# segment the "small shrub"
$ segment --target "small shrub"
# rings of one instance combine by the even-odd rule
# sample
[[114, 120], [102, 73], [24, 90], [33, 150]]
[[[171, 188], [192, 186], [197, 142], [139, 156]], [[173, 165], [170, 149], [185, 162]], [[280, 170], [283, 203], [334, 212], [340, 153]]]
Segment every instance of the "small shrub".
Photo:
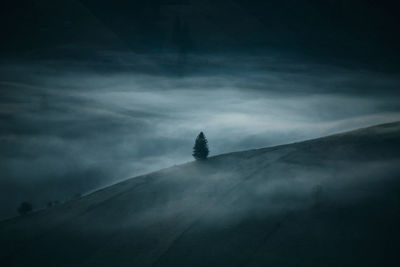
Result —
[[31, 206], [33, 205], [28, 202], [22, 202], [18, 208], [18, 211], [20, 215], [25, 215], [30, 212], [31, 212], [33, 207]]

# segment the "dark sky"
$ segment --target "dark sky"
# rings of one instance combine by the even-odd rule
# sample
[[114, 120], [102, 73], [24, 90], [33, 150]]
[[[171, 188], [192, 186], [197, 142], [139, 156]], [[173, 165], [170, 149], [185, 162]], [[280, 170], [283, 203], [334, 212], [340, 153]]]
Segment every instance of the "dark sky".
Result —
[[24, 200], [31, 201], [36, 208], [42, 208], [49, 201], [70, 199], [75, 193], [83, 193], [143, 173], [191, 160], [191, 150], [195, 136], [202, 130], [209, 139], [211, 154], [262, 147], [311, 138], [369, 125], [398, 120], [400, 116], [399, 71], [399, 5], [396, 1], [342, 0], [319, 1], [315, 0], [215, 1], [179, 1], [23, 0], [19, 1], [1, 1], [0, 20], [2, 39], [0, 46], [0, 208], [0, 218], [15, 215], [18, 203]]

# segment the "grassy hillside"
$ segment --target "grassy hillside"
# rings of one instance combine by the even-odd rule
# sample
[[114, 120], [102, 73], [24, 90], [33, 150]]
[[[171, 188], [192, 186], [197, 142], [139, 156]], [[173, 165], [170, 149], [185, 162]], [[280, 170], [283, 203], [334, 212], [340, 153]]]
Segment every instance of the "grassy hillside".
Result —
[[0, 224], [0, 266], [236, 266], [397, 266], [397, 257], [400, 241], [400, 123], [392, 123], [294, 144], [226, 154], [213, 157], [205, 162], [192, 162], [127, 180], [73, 201], [25, 216], [5, 221]]

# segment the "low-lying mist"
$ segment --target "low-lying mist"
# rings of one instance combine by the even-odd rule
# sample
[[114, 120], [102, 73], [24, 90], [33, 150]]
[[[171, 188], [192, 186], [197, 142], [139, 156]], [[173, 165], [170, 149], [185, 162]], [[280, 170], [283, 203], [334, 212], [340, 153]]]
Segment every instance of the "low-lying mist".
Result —
[[[400, 82], [394, 75], [351, 70], [311, 64], [287, 63], [278, 63], [270, 58], [209, 56], [203, 57], [187, 55], [184, 59], [178, 58], [173, 71], [168, 71], [170, 59], [152, 60], [145, 56], [119, 55], [120, 63], [128, 68], [121, 70], [113, 64], [100, 70], [67, 62], [43, 62], [39, 64], [8, 63], [1, 66], [0, 135], [1, 162], [0, 199], [3, 204], [0, 211], [0, 218], [15, 215], [18, 202], [28, 200], [37, 208], [44, 207], [48, 201], [64, 201], [79, 193], [83, 193], [127, 178], [191, 160], [191, 151], [195, 136], [201, 131], [205, 131], [212, 155], [234, 151], [269, 146], [322, 136], [337, 132], [374, 124], [398, 120], [400, 116], [399, 96], [394, 93]], [[143, 67], [144, 71], [130, 68], [136, 63]]]

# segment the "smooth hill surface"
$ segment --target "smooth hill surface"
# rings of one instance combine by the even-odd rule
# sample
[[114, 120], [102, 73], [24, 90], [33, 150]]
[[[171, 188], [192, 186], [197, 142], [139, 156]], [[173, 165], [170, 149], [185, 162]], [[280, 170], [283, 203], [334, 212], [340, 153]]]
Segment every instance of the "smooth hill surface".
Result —
[[0, 266], [136, 266], [339, 266], [398, 266], [398, 253], [400, 246], [400, 126], [398, 122], [354, 131], [299, 143], [221, 155], [202, 162], [192, 162], [131, 179], [58, 206], [0, 223]]

